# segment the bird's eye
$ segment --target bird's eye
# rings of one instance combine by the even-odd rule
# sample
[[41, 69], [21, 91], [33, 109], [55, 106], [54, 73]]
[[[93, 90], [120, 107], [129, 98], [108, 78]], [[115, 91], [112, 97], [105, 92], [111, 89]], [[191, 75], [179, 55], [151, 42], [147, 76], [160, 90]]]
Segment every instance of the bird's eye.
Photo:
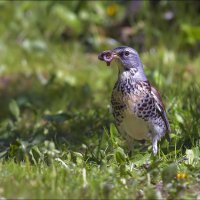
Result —
[[129, 51], [125, 51], [124, 54], [126, 56], [130, 55], [129, 54]]

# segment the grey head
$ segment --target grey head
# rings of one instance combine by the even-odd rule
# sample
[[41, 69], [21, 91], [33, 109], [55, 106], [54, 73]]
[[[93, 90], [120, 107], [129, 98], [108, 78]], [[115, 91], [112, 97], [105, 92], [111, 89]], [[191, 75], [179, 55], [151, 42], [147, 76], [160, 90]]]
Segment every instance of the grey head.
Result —
[[112, 60], [116, 60], [119, 70], [119, 76], [130, 76], [135, 79], [139, 80], [146, 81], [147, 79], [144, 73], [143, 66], [141, 61], [139, 55], [136, 50], [130, 47], [126, 46], [121, 46], [112, 50], [112, 51], [114, 54], [114, 59]]

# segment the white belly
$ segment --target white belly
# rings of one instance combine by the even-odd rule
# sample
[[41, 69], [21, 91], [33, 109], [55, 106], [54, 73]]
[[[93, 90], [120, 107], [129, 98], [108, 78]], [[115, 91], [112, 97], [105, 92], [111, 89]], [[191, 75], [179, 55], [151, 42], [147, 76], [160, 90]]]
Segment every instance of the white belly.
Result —
[[126, 113], [122, 123], [120, 125], [120, 129], [134, 139], [139, 140], [148, 139], [148, 129], [147, 122], [146, 122], [143, 120], [134, 116], [133, 114], [127, 113]]

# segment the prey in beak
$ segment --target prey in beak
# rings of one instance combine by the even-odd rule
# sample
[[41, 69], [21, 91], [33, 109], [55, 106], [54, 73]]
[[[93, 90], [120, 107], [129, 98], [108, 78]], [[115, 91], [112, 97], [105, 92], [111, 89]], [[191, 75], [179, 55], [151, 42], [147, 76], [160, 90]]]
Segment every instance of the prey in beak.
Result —
[[108, 67], [109, 65], [110, 67], [110, 64], [114, 58], [118, 57], [118, 55], [114, 52], [110, 50], [105, 50], [107, 51], [104, 51], [98, 55], [98, 59], [102, 61], [105, 61]]

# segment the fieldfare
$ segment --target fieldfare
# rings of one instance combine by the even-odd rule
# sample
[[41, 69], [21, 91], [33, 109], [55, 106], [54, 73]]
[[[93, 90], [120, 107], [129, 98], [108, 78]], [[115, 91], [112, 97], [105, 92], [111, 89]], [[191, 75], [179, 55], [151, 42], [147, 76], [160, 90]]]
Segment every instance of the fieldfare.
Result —
[[145, 75], [142, 63], [138, 54], [134, 49], [126, 46], [122, 46], [111, 50], [104, 51], [99, 54], [98, 58], [103, 61], [104, 61], [109, 65], [114, 60], [115, 60], [119, 70], [118, 77], [113, 89], [111, 99], [112, 112], [116, 122], [117, 129], [126, 139], [128, 146], [131, 147], [134, 139], [139, 140], [146, 140], [150, 139], [152, 142], [152, 146], [153, 154], [156, 155], [157, 153], [157, 143], [165, 134], [168, 141], [170, 140], [170, 126], [166, 114], [165, 109], [158, 91], [150, 84]]

